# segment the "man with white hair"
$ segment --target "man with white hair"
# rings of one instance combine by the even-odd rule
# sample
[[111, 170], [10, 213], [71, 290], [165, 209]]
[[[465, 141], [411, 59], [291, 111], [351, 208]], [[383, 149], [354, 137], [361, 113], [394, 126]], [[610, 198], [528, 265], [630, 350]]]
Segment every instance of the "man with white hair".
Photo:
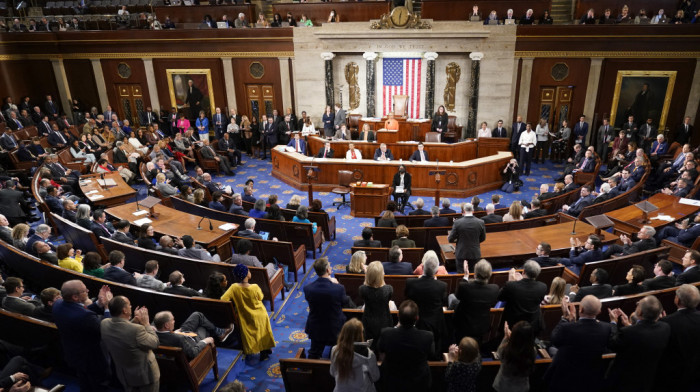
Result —
[[55, 247], [47, 241], [51, 234], [51, 227], [45, 224], [39, 224], [35, 229], [35, 233], [29, 237], [25, 246], [25, 251], [33, 255], [36, 255], [36, 253], [33, 246], [35, 242], [40, 241], [45, 242], [50, 245], [53, 251], [55, 251]]
[[454, 221], [452, 229], [448, 238], [449, 242], [453, 243], [457, 243], [455, 248], [456, 268], [458, 273], [464, 273], [464, 262], [467, 261], [471, 269], [477, 261], [481, 259], [480, 243], [484, 241], [486, 237], [486, 233], [484, 221], [473, 216], [473, 205], [465, 202], [462, 206], [462, 217]]
[[424, 201], [422, 198], [418, 198], [415, 203], [416, 210], [409, 212], [409, 215], [430, 215], [431, 213], [423, 209], [424, 205]]
[[447, 330], [442, 307], [447, 305], [447, 285], [445, 282], [435, 279], [435, 275], [439, 266], [437, 258], [427, 258], [423, 265], [423, 274], [421, 277], [407, 280], [405, 292], [406, 298], [415, 301], [418, 306], [419, 312], [419, 319], [415, 326], [419, 329], [426, 330], [432, 332], [434, 337], [435, 352], [440, 353], [445, 351], [447, 342], [446, 336]]
[[242, 12], [238, 14], [238, 18], [235, 20], [234, 24], [235, 28], [245, 28], [249, 27], [247, 22], [245, 13]]
[[620, 241], [625, 245], [621, 246], [616, 244], [610, 245], [604, 254], [605, 259], [610, 258], [611, 255], [618, 254], [628, 255], [645, 251], [656, 247], [656, 242], [654, 238], [656, 231], [652, 226], [644, 225], [637, 234], [638, 241], [633, 242], [629, 237], [623, 234], [620, 237]]
[[245, 230], [238, 231], [237, 236], [242, 237], [257, 239], [262, 239], [262, 236], [254, 231], [256, 222], [254, 218], [249, 218], [245, 220], [244, 224]]
[[13, 242], [11, 234], [12, 230], [7, 219], [4, 215], [0, 214], [0, 240], [4, 241], [9, 244], [12, 244]]
[[548, 289], [546, 284], [536, 280], [541, 271], [540, 265], [533, 260], [528, 260], [523, 266], [524, 273], [520, 274], [513, 269], [509, 270], [509, 280], [501, 289], [498, 300], [506, 302], [503, 315], [503, 319], [511, 326], [515, 325], [519, 321], [527, 321], [532, 325], [536, 336], [542, 328], [541, 321], [540, 303], [547, 293]]
[[610, 194], [611, 186], [606, 182], [607, 183], [603, 183], [600, 187], [600, 192], [596, 193], [595, 191], [592, 195], [596, 196], [592, 203], [590, 204], [597, 204], [612, 198], [614, 196]]
[[245, 211], [242, 205], [242, 199], [241, 194], [237, 193], [232, 196], [232, 204], [228, 212], [236, 215], [247, 216], [248, 216], [248, 212]]
[[492, 203], [488, 203], [485, 208], [485, 210], [487, 214], [480, 219], [482, 219], [484, 223], [497, 223], [502, 222], [503, 218], [501, 215], [494, 214], [495, 208], [494, 204]]

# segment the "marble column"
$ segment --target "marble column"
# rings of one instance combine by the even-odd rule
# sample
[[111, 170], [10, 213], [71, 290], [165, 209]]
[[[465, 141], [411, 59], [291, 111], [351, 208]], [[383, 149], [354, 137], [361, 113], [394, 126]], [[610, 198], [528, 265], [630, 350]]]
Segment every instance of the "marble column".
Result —
[[101, 108], [98, 109], [98, 112], [105, 108], [108, 105], [110, 105], [109, 100], [107, 93], [103, 71], [101, 65], [101, 61], [98, 59], [90, 59], [93, 70], [93, 72], [100, 102]]
[[[583, 114], [586, 115], [590, 125], [590, 130], [597, 129], [595, 124], [593, 124], [595, 117], [595, 112], [597, 93], [599, 88], [603, 59], [601, 58], [591, 58], [591, 61], [587, 85], [587, 93], [585, 98]], [[594, 132], [588, 131], [586, 145], [590, 144], [589, 140], [593, 137]], [[578, 114], [570, 113], [572, 114], [570, 123], [575, 122]], [[599, 119], [602, 123], [602, 113]]]
[[527, 121], [528, 109], [532, 74], [534, 58], [523, 58], [522, 61], [518, 104], [516, 116], [518, 115], [522, 116], [525, 121]]
[[52, 59], [51, 61], [57, 85], [59, 97], [53, 97], [55, 101], [60, 103], [60, 105], [69, 118], [73, 118], [71, 96], [64, 65], [64, 64], [62, 59]]
[[434, 52], [428, 52], [423, 55], [427, 61], [426, 76], [426, 96], [424, 118], [432, 118], [434, 112], [435, 90], [435, 61], [438, 56], [438, 54]]
[[326, 105], [333, 107], [334, 103], [333, 63], [332, 61], [335, 56], [335, 54], [331, 52], [321, 52], [321, 57], [325, 62], [325, 85]]
[[[696, 59], [696, 66], [689, 96], [686, 107], [685, 112], [684, 119], [686, 116], [691, 117], [691, 120], [695, 121], [696, 127], [698, 126], [697, 118], [694, 118], [697, 112], [698, 108], [700, 104], [700, 59]], [[677, 124], [671, 124], [667, 122], [666, 126], [670, 129], [674, 129]]]
[[285, 114], [287, 108], [292, 108], [291, 80], [290, 76], [289, 67], [289, 57], [279, 57], [280, 77], [281, 86], [282, 90], [282, 101]]
[[235, 84], [231, 57], [222, 57], [221, 59], [223, 68], [225, 88], [226, 95], [227, 101], [227, 110], [222, 108], [222, 112], [228, 114], [231, 108], [237, 108], [237, 103], [235, 91]]
[[463, 130], [462, 138], [471, 138], [476, 137], [476, 125], [478, 110], [479, 84], [480, 80], [480, 61], [485, 55], [481, 52], [472, 52], [469, 56], [472, 61], [471, 64], [471, 74], [470, 93], [468, 111], [468, 120], [466, 132]]
[[376, 58], [379, 56], [374, 52], [366, 52], [362, 54], [366, 61], [366, 117], [374, 117], [376, 108]]
[[154, 112], [160, 112], [160, 106], [155, 75], [152, 59], [150, 58], [143, 58], [142, 60], [144, 64], [150, 100], [150, 105]]

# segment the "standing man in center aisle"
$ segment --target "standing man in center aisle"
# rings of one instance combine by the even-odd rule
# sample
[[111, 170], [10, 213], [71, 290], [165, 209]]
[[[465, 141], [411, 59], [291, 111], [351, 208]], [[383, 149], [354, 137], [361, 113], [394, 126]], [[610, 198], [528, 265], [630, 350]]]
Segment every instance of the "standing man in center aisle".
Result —
[[342, 311], [343, 303], [347, 300], [344, 286], [340, 285], [336, 279], [331, 277], [331, 267], [326, 257], [321, 257], [314, 262], [313, 267], [318, 277], [314, 282], [304, 286], [304, 294], [309, 307], [309, 312], [306, 323], [305, 331], [311, 341], [311, 346], [308, 352], [308, 359], [320, 359], [326, 346], [332, 346], [336, 344], [338, 335], [346, 319]]
[[520, 148], [519, 161], [519, 165], [522, 171], [523, 175], [528, 176], [530, 175], [532, 156], [533, 158], [534, 148], [537, 143], [536, 134], [532, 131], [531, 124], [527, 123], [526, 127], [526, 131], [520, 135], [519, 144]]
[[452, 243], [457, 242], [455, 252], [457, 273], [464, 273], [464, 261], [468, 262], [470, 271], [472, 270], [476, 262], [481, 259], [480, 243], [484, 241], [486, 237], [485, 225], [483, 221], [473, 216], [473, 205], [470, 203], [461, 204], [463, 217], [455, 220], [449, 236], [448, 241]]
[[516, 158], [517, 158], [520, 151], [519, 142], [521, 134], [525, 131], [526, 125], [522, 120], [522, 116], [517, 116], [517, 121], [513, 123], [512, 129], [511, 140], [511, 150]]
[[341, 125], [346, 124], [346, 113], [341, 107], [340, 103], [336, 103], [335, 106], [335, 114], [333, 120], [334, 127], [335, 131], [339, 130]]

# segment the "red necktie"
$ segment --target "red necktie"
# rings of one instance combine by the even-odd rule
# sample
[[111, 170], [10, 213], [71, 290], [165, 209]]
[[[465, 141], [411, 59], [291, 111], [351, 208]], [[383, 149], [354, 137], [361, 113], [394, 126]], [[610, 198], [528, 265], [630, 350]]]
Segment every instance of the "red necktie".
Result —
[[660, 143], [657, 142], [657, 145], [654, 151], [654, 153], [658, 153], [657, 152], [660, 146]]
[[296, 143], [296, 152], [300, 152], [299, 140], [297, 140]]
[[323, 158], [326, 158], [327, 151], [325, 148], [324, 151]]
[[351, 152], [351, 157], [352, 159], [356, 159], [355, 151], [353, 149]]

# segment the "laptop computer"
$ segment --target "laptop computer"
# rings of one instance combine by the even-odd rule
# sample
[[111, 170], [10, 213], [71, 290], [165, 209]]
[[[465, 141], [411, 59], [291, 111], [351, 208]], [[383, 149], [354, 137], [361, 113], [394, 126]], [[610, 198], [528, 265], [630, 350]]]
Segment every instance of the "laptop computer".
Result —
[[216, 23], [218, 29], [219, 28], [228, 28], [228, 26], [226, 22], [225, 22], [220, 21]]

